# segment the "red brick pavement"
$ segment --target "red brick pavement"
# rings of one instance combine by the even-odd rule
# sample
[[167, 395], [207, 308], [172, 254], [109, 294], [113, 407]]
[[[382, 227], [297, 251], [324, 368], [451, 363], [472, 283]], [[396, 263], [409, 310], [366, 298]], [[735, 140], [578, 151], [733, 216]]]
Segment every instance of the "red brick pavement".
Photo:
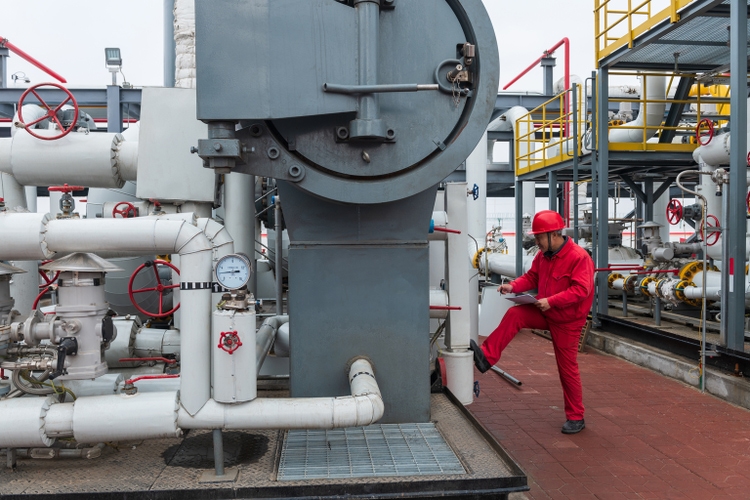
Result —
[[660, 499], [750, 499], [750, 412], [651, 371], [589, 348], [579, 356], [586, 410], [586, 428], [578, 435], [564, 435], [559, 431], [565, 420], [562, 396], [551, 341], [523, 330], [507, 348], [498, 366], [523, 382], [520, 390], [492, 372], [474, 374], [480, 382], [481, 395], [468, 408], [494, 435], [528, 475], [531, 489], [526, 495], [532, 499]]

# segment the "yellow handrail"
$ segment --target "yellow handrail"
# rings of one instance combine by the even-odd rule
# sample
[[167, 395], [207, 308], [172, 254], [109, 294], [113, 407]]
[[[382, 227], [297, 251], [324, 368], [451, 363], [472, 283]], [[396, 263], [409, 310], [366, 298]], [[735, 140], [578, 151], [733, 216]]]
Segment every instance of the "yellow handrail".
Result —
[[[572, 103], [572, 88], [557, 95], [516, 120], [514, 130], [515, 171], [518, 176], [570, 159], [574, 155], [581, 156], [581, 136], [586, 127], [582, 111], [584, 99], [580, 84], [576, 86], [577, 90], [576, 103]], [[574, 134], [574, 118], [573, 113], [578, 113], [577, 129]], [[574, 141], [575, 136], [578, 140]]]
[[[679, 21], [679, 10], [695, 0], [643, 0], [633, 6], [634, 0], [594, 0], [595, 55], [595, 64], [598, 69], [600, 61], [618, 49], [626, 45], [631, 48], [635, 39], [661, 22], [667, 19], [672, 23]], [[653, 9], [665, 6], [656, 13], [652, 15]]]
[[[697, 147], [695, 126], [704, 118], [708, 117], [720, 125], [722, 108], [729, 104], [728, 91], [725, 87], [712, 89], [712, 97], [708, 98], [698, 86], [687, 99], [681, 100], [662, 98], [646, 99], [649, 78], [662, 77], [669, 79], [677, 76], [671, 73], [610, 72], [610, 76], [643, 77], [644, 82], [639, 97], [610, 97], [609, 103], [626, 102], [637, 103], [644, 118], [639, 126], [637, 121], [611, 121], [608, 130], [638, 130], [632, 136], [641, 138], [635, 142], [609, 142], [609, 151], [657, 151], [690, 152]], [[588, 138], [584, 150], [582, 139], [586, 130], [589, 135], [591, 126], [583, 110], [584, 96], [578, 84], [576, 103], [568, 109], [565, 103], [572, 101], [572, 88], [552, 98], [518, 118], [514, 124], [514, 166], [517, 177], [570, 160], [574, 155], [582, 156], [597, 147], [598, 139], [594, 130], [590, 145]], [[646, 118], [649, 109], [654, 110], [653, 105], [684, 105], [682, 122], [673, 126], [666, 126], [663, 122], [648, 124]], [[660, 143], [657, 138], [671, 131], [680, 140]], [[573, 133], [573, 112], [578, 113], [577, 134]], [[707, 114], [707, 105], [716, 106], [719, 115]], [[695, 75], [679, 74], [681, 78]], [[573, 141], [574, 134], [579, 141]]]

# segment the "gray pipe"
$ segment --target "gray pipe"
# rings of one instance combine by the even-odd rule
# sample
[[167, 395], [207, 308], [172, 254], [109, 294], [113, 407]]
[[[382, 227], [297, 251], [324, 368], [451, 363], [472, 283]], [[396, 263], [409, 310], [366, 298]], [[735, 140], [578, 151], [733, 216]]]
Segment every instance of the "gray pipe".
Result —
[[164, 86], [170, 88], [175, 86], [176, 60], [176, 50], [174, 34], [174, 0], [164, 0], [163, 9], [163, 62], [164, 66], [163, 70]]
[[289, 316], [284, 315], [268, 317], [260, 327], [256, 335], [256, 374], [259, 374], [262, 365], [273, 344], [277, 331], [281, 326], [289, 321]]
[[280, 201], [280, 197], [275, 195], [274, 200], [274, 223], [274, 227], [276, 235], [275, 246], [275, 260], [276, 282], [276, 311], [277, 315], [283, 314], [283, 279], [282, 256], [283, 240], [281, 219], [282, 217]]

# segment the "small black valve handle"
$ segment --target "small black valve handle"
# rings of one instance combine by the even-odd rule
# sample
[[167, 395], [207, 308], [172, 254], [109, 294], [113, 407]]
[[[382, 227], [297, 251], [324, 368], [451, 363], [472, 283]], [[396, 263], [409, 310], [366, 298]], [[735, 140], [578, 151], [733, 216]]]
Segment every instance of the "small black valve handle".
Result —
[[64, 337], [61, 341], [57, 349], [57, 364], [56, 369], [49, 377], [51, 380], [64, 374], [64, 364], [67, 355], [73, 355], [77, 354], [78, 344], [76, 337]]

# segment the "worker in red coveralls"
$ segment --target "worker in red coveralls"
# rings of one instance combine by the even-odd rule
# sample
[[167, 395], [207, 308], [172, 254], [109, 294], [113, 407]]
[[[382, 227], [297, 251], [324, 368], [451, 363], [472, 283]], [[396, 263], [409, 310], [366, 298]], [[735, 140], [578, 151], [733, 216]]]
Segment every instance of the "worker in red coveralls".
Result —
[[536, 255], [528, 272], [509, 283], [501, 285], [497, 290], [503, 294], [538, 290], [537, 303], [517, 305], [509, 309], [498, 326], [480, 347], [472, 339], [470, 343], [476, 367], [483, 373], [500, 360], [503, 351], [520, 329], [526, 328], [550, 331], [563, 392], [566, 420], [561, 432], [568, 434], [578, 433], [585, 427], [581, 380], [577, 360], [579, 340], [594, 298], [594, 264], [588, 253], [569, 238], [561, 233], [564, 223], [559, 213], [549, 210], [542, 210], [535, 215], [530, 234], [534, 235], [539, 251]]

